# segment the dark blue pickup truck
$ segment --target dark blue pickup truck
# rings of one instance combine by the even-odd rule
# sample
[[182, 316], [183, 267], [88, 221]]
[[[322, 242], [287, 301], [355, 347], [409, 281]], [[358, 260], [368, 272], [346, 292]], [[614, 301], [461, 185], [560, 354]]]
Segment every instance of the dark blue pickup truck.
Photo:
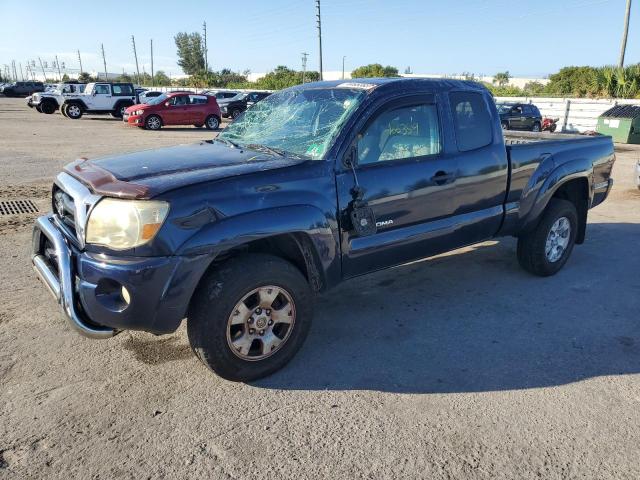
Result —
[[33, 265], [60, 304], [73, 327], [91, 338], [107, 338], [126, 328], [161, 334], [174, 332], [186, 317], [189, 340], [196, 355], [211, 369], [227, 379], [246, 381], [263, 377], [282, 367], [299, 350], [310, 328], [314, 293], [333, 287], [341, 281], [500, 236], [518, 237], [517, 259], [525, 270], [541, 276], [553, 275], [564, 266], [575, 244], [584, 243], [588, 210], [605, 200], [612, 186], [611, 172], [615, 157], [611, 137], [544, 136], [524, 133], [506, 142], [493, 99], [487, 89], [473, 82], [423, 79], [370, 79], [306, 84], [279, 92], [251, 107], [215, 139], [195, 144], [70, 163], [56, 179], [52, 191], [52, 213], [37, 220], [33, 236]]

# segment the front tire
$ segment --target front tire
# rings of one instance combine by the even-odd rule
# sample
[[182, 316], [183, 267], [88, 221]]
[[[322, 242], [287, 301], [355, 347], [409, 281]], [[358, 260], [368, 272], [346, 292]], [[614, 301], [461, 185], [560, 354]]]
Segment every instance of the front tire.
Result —
[[57, 110], [56, 105], [52, 102], [43, 102], [40, 106], [40, 112], [46, 114], [52, 114]]
[[532, 127], [531, 131], [534, 132], [540, 132], [541, 130], [541, 126], [539, 122], [535, 122]]
[[550, 276], [555, 274], [565, 265], [573, 249], [578, 229], [578, 219], [575, 205], [567, 200], [552, 198], [539, 223], [534, 230], [520, 236], [518, 240], [517, 253], [519, 263], [526, 271], [539, 276]]
[[235, 120], [242, 112], [240, 109], [233, 109], [230, 113], [230, 115], [231, 119]]
[[82, 108], [77, 104], [67, 104], [65, 112], [66, 112], [66, 116], [71, 119], [79, 119], [82, 117], [83, 113]]
[[509, 130], [509, 126], [508, 122], [501, 122], [502, 131], [503, 130]]
[[220, 124], [220, 120], [218, 117], [214, 115], [209, 115], [205, 121], [205, 125], [207, 129], [211, 130], [215, 130], [219, 128]]
[[145, 128], [149, 130], [159, 130], [162, 126], [162, 121], [160, 117], [156, 115], [150, 115], [145, 121]]
[[307, 281], [300, 271], [290, 263], [278, 257], [261, 254], [247, 254], [229, 260], [213, 269], [203, 280], [194, 295], [190, 308], [187, 327], [189, 341], [196, 356], [215, 373], [228, 380], [245, 382], [265, 377], [282, 368], [299, 350], [308, 334], [312, 319], [312, 293]]

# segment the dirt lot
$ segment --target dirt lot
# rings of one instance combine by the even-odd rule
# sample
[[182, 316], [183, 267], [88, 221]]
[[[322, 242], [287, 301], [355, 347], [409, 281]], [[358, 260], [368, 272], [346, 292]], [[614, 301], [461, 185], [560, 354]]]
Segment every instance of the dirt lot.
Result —
[[[272, 377], [250, 385], [225, 382], [208, 372], [191, 354], [184, 329], [166, 338], [126, 332], [108, 341], [87, 340], [71, 331], [48, 292], [38, 281], [29, 264], [32, 216], [0, 217], [0, 461], [0, 478], [308, 478], [640, 478], [640, 194], [632, 185], [632, 170], [640, 149], [620, 148], [614, 174], [617, 182], [609, 201], [590, 212], [586, 245], [577, 247], [563, 272], [550, 279], [530, 277], [517, 266], [514, 239], [487, 243], [347, 283], [319, 299], [315, 324], [304, 348], [289, 366]], [[21, 100], [0, 98], [0, 200], [26, 198], [47, 209], [49, 185], [63, 164], [75, 158], [189, 142], [212, 137], [210, 132], [188, 128], [165, 129], [154, 133], [127, 128], [109, 117], [87, 117], [77, 121], [31, 112]]]

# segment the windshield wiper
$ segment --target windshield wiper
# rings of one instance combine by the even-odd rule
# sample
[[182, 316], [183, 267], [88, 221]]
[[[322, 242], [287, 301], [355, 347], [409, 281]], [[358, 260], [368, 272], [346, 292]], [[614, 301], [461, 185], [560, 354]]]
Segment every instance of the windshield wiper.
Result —
[[277, 156], [282, 157], [286, 156], [286, 151], [272, 147], [260, 144], [246, 144], [245, 147], [251, 149], [259, 151], [263, 150], [267, 152]]
[[215, 140], [219, 142], [224, 143], [232, 147], [233, 148], [240, 148], [240, 145], [232, 141], [225, 138], [216, 137]]

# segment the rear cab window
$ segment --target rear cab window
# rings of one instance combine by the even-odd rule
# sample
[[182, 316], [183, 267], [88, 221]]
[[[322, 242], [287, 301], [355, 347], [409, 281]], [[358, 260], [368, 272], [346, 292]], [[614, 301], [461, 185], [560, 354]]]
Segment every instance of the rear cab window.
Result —
[[206, 104], [207, 102], [207, 97], [203, 95], [189, 95], [189, 103], [192, 105], [197, 105]]
[[493, 139], [493, 132], [491, 116], [487, 107], [484, 94], [475, 92], [453, 92], [449, 94], [451, 110], [454, 122], [454, 127], [456, 140], [459, 152], [469, 151], [478, 149], [486, 146], [492, 143]]
[[130, 85], [113, 85], [113, 95], [116, 96], [132, 96], [134, 95], [132, 86]]

